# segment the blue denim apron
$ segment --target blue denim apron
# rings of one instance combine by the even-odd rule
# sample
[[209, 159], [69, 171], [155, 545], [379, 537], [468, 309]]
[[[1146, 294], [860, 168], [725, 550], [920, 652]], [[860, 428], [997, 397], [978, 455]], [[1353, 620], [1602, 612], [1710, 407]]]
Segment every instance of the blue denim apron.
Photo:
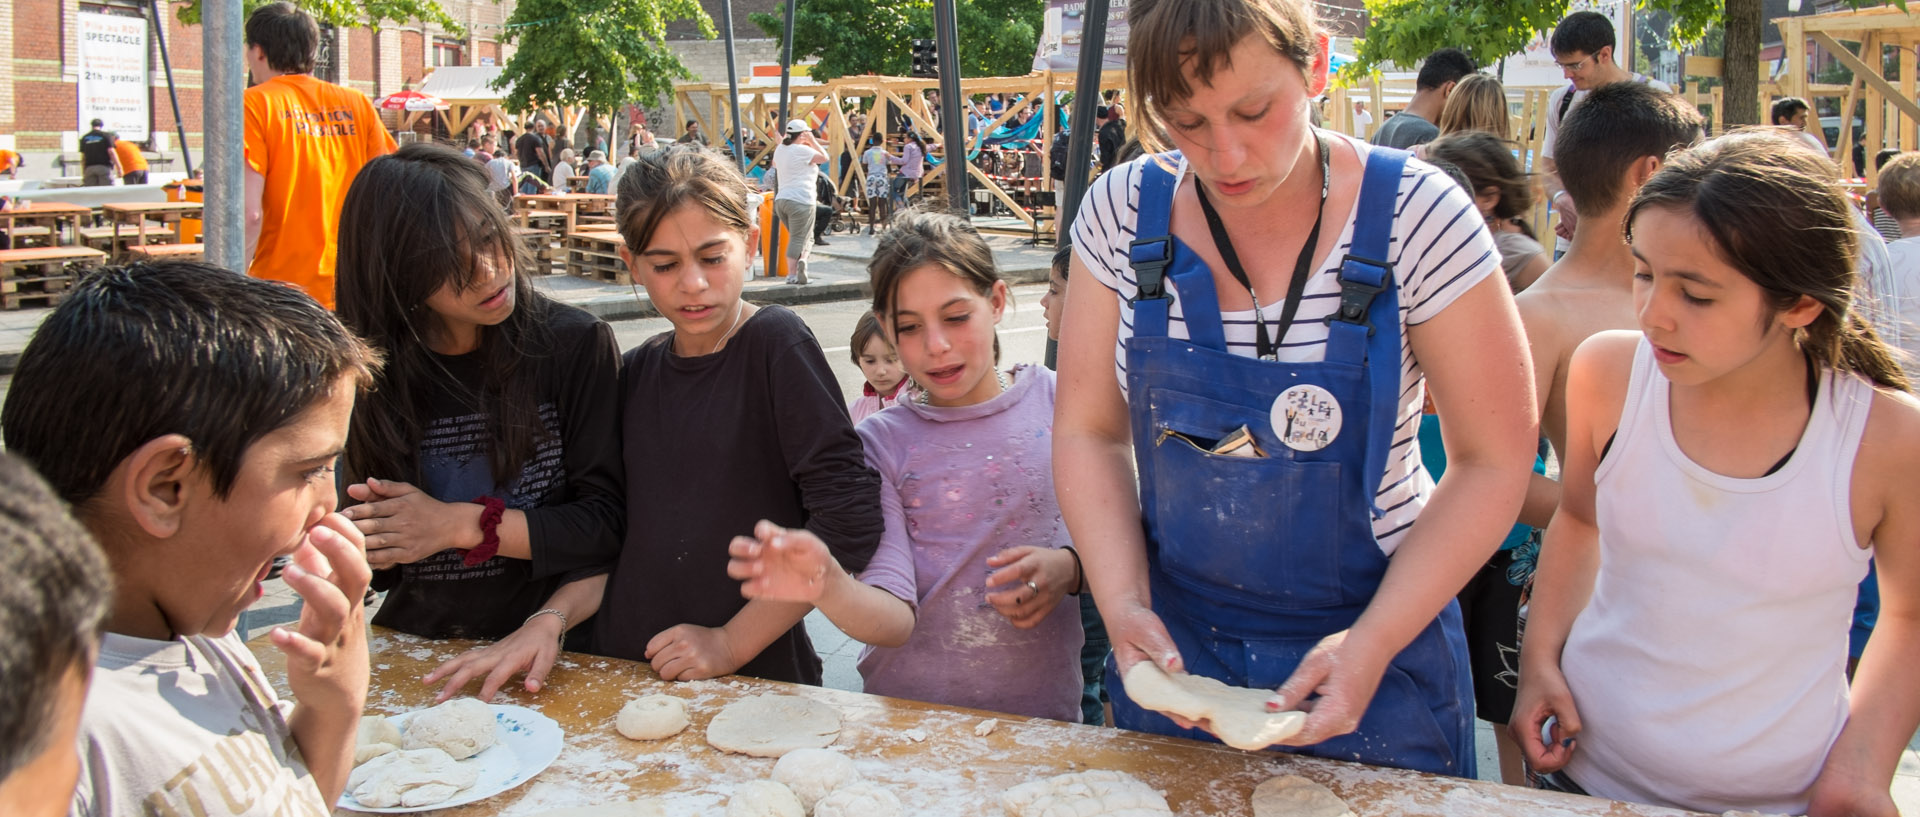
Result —
[[[1167, 230], [1176, 178], [1156, 162], [1145, 163], [1131, 260], [1139, 285], [1126, 355], [1131, 419], [1147, 544], [1152, 601], [1190, 672], [1244, 687], [1277, 688], [1324, 636], [1349, 628], [1371, 601], [1389, 564], [1372, 530], [1376, 492], [1391, 445], [1400, 386], [1401, 330], [1397, 286], [1386, 258], [1405, 152], [1374, 148], [1367, 162], [1350, 253], [1341, 267], [1341, 303], [1331, 318], [1324, 362], [1269, 362], [1228, 352], [1211, 270]], [[1471, 683], [1459, 608], [1453, 602], [1393, 660], [1356, 732], [1297, 750], [1304, 754], [1467, 777], [1475, 776]], [[1337, 402], [1343, 421], [1325, 443], [1282, 444], [1280, 395], [1306, 393]], [[1131, 703], [1110, 658], [1107, 671], [1116, 726], [1209, 741], [1212, 737]], [[1207, 448], [1245, 425], [1266, 456], [1250, 458], [1214, 454]], [[1179, 296], [1191, 341], [1167, 337], [1170, 297]]]

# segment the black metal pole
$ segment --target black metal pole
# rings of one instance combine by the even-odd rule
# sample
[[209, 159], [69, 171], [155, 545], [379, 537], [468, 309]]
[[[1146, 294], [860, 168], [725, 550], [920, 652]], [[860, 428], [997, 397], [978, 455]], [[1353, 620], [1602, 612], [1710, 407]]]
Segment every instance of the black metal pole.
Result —
[[[1103, 71], [1105, 35], [1110, 0], [1088, 0], [1082, 21], [1083, 33], [1069, 126], [1067, 166], [1064, 195], [1056, 225], [1056, 243], [1067, 240], [1082, 197], [1089, 182], [1091, 154], [1094, 134], [1093, 120], [1101, 96], [1100, 81]], [[1045, 354], [1045, 364], [1051, 368], [1056, 364], [1057, 344], [1049, 339]]]
[[[780, 138], [789, 115], [789, 95], [793, 40], [794, 18], [796, 12], [797, 0], [786, 0], [784, 10], [779, 111], [774, 130], [774, 138]], [[771, 229], [765, 229], [770, 225], [763, 225], [763, 232], [768, 236], [767, 253], [769, 270], [777, 270], [782, 225], [776, 214], [772, 221]]]
[[181, 119], [177, 93], [171, 68], [168, 46], [158, 0], [149, 0], [149, 10], [165, 72], [173, 117], [175, 121], [184, 165], [188, 178], [192, 177], [193, 165], [185, 134], [184, 125]]
[[1056, 235], [1067, 236], [1083, 195], [1090, 180], [1090, 160], [1095, 132], [1094, 117], [1101, 95], [1100, 82], [1102, 75], [1109, 0], [1088, 0], [1082, 22], [1083, 33], [1069, 127], [1066, 186], [1062, 212], [1059, 216]]
[[736, 65], [736, 56], [731, 9], [731, 0], [721, 0], [720, 4], [724, 33], [732, 123], [728, 141], [733, 145], [733, 152], [736, 163], [746, 170], [740, 115], [738, 77]]
[[941, 96], [941, 128], [944, 145], [944, 163], [947, 169], [946, 187], [950, 210], [964, 218], [969, 217], [968, 186], [967, 132], [966, 121], [961, 113], [961, 80], [958, 59], [956, 8], [954, 0], [933, 0], [936, 44]]

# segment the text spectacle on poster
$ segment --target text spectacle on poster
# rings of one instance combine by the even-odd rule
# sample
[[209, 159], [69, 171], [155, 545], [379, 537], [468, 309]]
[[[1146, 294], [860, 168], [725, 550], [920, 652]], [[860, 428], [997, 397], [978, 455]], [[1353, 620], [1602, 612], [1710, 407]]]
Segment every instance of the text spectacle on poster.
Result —
[[[1077, 70], [1081, 46], [1086, 0], [1050, 0], [1044, 19], [1044, 24], [1032, 69], [1072, 72]], [[1103, 70], [1125, 70], [1128, 37], [1127, 0], [1111, 0], [1106, 25]]]
[[85, 130], [92, 118], [104, 119], [106, 129], [116, 133], [121, 140], [144, 141], [149, 137], [148, 25], [145, 18], [88, 13], [79, 13], [79, 36], [78, 129]]

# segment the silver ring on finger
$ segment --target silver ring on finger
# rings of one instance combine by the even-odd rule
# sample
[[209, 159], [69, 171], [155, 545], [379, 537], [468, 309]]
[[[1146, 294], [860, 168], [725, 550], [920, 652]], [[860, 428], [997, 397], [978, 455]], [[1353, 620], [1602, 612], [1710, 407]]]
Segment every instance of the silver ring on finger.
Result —
[[1027, 587], [1033, 594], [1032, 598], [1036, 598], [1039, 594], [1037, 583], [1030, 580], [1025, 583]]

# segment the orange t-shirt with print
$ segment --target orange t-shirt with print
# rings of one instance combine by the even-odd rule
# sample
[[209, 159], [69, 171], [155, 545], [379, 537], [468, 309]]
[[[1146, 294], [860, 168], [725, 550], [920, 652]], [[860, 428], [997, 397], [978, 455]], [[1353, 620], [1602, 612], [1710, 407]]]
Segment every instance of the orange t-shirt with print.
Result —
[[273, 78], [247, 89], [244, 96], [246, 161], [250, 169], [264, 177], [261, 224], [250, 275], [297, 284], [330, 309], [334, 307], [336, 238], [340, 211], [350, 183], [366, 162], [397, 147], [367, 95], [302, 74], [289, 74]]
[[138, 144], [124, 139], [116, 140], [113, 148], [120, 167], [120, 172], [123, 176], [130, 173], [149, 169], [148, 162]]

